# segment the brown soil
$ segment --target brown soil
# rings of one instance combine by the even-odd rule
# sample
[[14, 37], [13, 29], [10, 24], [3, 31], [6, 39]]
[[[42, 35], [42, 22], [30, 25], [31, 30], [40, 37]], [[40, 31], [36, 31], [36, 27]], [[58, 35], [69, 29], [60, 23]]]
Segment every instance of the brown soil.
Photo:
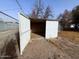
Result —
[[[3, 50], [3, 52], [5, 52], [5, 53], [2, 53], [3, 55], [7, 55], [10, 56], [10, 57], [7, 58], [3, 58], [3, 59], [79, 59], [79, 41], [78, 41], [79, 39], [76, 39], [76, 38], [79, 38], [79, 33], [78, 32], [63, 31], [63, 32], [59, 33], [59, 37], [57, 39], [49, 39], [49, 40], [44, 39], [45, 38], [33, 33], [33, 32], [31, 37], [33, 38], [30, 41], [26, 48], [24, 49], [23, 55], [21, 55], [18, 53], [19, 52], [18, 50], [19, 50], [17, 45], [19, 44], [15, 43], [15, 40], [17, 40], [17, 39], [13, 39], [13, 40], [11, 40], [7, 43], [7, 45], [6, 45], [6, 49]], [[10, 39], [15, 38], [17, 36], [14, 34], [14, 35], [13, 34], [8, 34], [8, 37], [6, 35], [7, 35], [7, 34], [6, 35], [3, 35], [6, 36], [6, 38]], [[12, 31], [8, 33], [15, 33]], [[3, 36], [1, 38], [3, 37], [4, 40], [4, 37]], [[18, 35], [18, 34], [17, 35]], [[17, 47], [16, 46], [17, 46]], [[0, 50], [1, 51], [1, 50]]]
[[18, 57], [19, 50], [17, 45], [15, 44], [17, 44], [18, 34], [17, 36], [18, 30], [14, 29], [15, 30], [10, 30], [2, 32], [0, 32], [0, 59], [15, 59], [16, 58], [17, 59]]
[[[51, 39], [47, 40], [38, 35], [34, 34], [32, 34], [33, 36], [32, 35], [32, 40], [31, 41], [25, 49], [23, 55], [18, 57], [20, 58], [18, 59], [78, 59], [79, 57], [79, 45], [74, 43], [69, 40], [68, 41], [69, 37], [65, 37], [65, 39], [63, 35], [63, 37], [58, 37], [58, 39]], [[64, 34], [64, 33], [65, 32], [61, 33]], [[71, 31], [70, 33], [72, 34]]]

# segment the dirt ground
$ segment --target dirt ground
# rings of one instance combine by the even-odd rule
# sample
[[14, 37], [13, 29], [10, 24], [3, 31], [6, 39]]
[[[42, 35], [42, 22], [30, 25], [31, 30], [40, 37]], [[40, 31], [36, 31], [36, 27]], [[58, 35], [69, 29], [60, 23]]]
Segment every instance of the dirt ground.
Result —
[[0, 59], [12, 59], [17, 58], [19, 52], [17, 46], [18, 48], [17, 44], [18, 34], [18, 29], [12, 29], [14, 30], [9, 30], [1, 32], [0, 33]]
[[[79, 44], [76, 44], [73, 42], [69, 40], [72, 40], [72, 38], [75, 34], [75, 36], [79, 34], [79, 33], [73, 32], [67, 32], [68, 33], [65, 32], [61, 32], [61, 36], [60, 34], [59, 37], [56, 39], [51, 39], [47, 40], [40, 36], [35, 34], [32, 34], [32, 39], [28, 45], [25, 49], [22, 56], [19, 56], [19, 59], [79, 59]], [[73, 36], [69, 35], [73, 33], [74, 35]], [[64, 34], [66, 33], [66, 35]], [[77, 38], [76, 36], [75, 38]]]
[[[12, 34], [13, 33], [15, 32], [11, 31], [11, 34], [10, 34], [7, 36], [5, 35], [7, 38], [12, 39], [10, 40], [6, 46], [6, 49], [3, 50], [2, 48], [3, 52], [2, 50], [2, 55], [6, 55], [10, 57], [2, 58], [3, 59], [79, 59], [79, 38], [78, 40], [79, 36], [79, 32], [74, 32], [70, 31], [72, 32], [68, 31], [64, 31], [60, 33], [59, 32], [59, 37], [55, 39], [51, 39], [47, 40], [43, 37], [42, 37], [39, 35], [32, 33], [32, 38], [27, 46], [24, 50], [23, 55], [20, 55], [18, 49], [19, 51], [18, 46], [17, 41], [16, 43], [17, 38], [14, 37], [19, 34], [14, 35], [16, 34]], [[2, 36], [1, 36], [1, 37], [5, 38]], [[16, 38], [14, 39], [11, 38]], [[9, 35], [11, 35], [10, 37]], [[4, 52], [6, 53], [3, 53]]]

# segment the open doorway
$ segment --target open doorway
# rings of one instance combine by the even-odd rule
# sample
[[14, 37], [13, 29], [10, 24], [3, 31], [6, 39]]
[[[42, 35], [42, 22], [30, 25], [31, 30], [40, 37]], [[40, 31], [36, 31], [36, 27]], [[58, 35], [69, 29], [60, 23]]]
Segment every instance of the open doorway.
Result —
[[37, 19], [31, 19], [31, 29], [32, 33], [34, 33], [42, 36], [45, 37], [45, 33], [46, 25], [46, 21], [45, 20]]

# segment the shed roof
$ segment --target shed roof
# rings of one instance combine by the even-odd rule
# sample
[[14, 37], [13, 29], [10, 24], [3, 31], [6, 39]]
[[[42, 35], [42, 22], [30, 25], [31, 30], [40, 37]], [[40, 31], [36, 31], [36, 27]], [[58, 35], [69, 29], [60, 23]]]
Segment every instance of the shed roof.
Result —
[[28, 18], [33, 22], [40, 22], [51, 21], [57, 21], [59, 20], [49, 19], [45, 19], [33, 18]]
[[21, 13], [20, 12], [21, 15], [29, 19], [33, 22], [40, 22], [51, 21], [57, 21], [59, 20], [51, 19], [44, 19], [38, 18], [28, 17]]

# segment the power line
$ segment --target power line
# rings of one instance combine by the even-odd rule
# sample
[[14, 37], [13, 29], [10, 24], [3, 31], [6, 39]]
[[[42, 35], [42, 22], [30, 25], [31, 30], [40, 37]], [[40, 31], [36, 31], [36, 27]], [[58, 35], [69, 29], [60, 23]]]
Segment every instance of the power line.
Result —
[[1, 11], [13, 11], [17, 9], [14, 8], [12, 9], [0, 10]]
[[17, 19], [1, 11], [0, 12], [1, 13], [17, 21], [19, 21]]
[[16, 2], [22, 12], [23, 12], [23, 10], [19, 2], [17, 1], [19, 0], [16, 0]]

